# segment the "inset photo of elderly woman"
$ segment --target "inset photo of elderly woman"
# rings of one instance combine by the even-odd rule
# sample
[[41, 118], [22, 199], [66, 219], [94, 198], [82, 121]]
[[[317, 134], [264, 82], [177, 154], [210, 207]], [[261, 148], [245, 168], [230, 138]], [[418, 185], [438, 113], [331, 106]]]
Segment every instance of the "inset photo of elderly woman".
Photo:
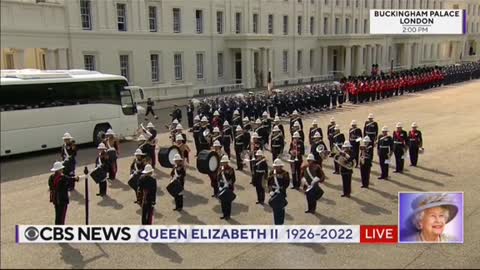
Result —
[[413, 193], [407, 192], [399, 192], [399, 243], [463, 243], [464, 239], [464, 224], [463, 207], [464, 201], [463, 192], [417, 192]]

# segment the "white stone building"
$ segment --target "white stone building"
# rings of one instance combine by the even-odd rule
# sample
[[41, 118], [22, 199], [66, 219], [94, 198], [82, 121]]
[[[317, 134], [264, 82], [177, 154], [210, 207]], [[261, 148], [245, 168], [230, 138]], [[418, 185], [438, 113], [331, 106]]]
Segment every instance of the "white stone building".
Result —
[[[355, 75], [370, 71], [371, 64], [378, 64], [382, 70], [390, 70], [391, 60], [396, 68], [400, 68], [478, 60], [480, 55], [480, 2], [476, 0], [457, 1], [441, 0], [1, 0], [1, 69], [22, 68], [65, 69], [82, 68], [127, 76], [132, 85], [137, 85], [153, 90], [149, 95], [173, 97], [198, 94], [199, 89], [218, 89], [223, 86], [237, 83], [246, 88], [262, 87], [266, 85], [268, 71], [271, 70], [276, 84], [303, 82], [317, 79], [334, 72], [344, 75]], [[369, 35], [368, 15], [371, 8], [431, 9], [452, 8], [466, 9], [468, 16], [468, 35], [447, 35], [387, 36]]]

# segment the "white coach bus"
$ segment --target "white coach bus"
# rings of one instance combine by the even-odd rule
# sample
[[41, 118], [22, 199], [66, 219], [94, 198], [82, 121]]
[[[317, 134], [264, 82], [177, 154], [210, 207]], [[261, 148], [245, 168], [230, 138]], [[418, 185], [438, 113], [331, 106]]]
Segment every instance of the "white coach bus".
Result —
[[71, 133], [77, 144], [88, 143], [92, 142], [97, 143], [108, 128], [112, 128], [119, 137], [123, 138], [134, 135], [138, 127], [137, 110], [126, 80], [123, 76], [104, 74], [95, 71], [77, 70], [52, 70], [48, 71], [32, 70], [1, 70], [0, 104], [1, 126], [1, 151], [0, 156], [5, 156], [59, 147], [63, 144], [61, 137], [66, 132]]

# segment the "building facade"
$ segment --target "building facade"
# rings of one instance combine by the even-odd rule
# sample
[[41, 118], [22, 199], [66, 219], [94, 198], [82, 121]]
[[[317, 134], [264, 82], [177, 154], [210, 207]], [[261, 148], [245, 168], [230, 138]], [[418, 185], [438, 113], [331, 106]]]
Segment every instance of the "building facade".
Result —
[[[275, 84], [291, 83], [314, 80], [328, 74], [357, 75], [369, 72], [372, 64], [378, 64], [382, 70], [389, 70], [392, 64], [396, 69], [478, 60], [480, 55], [480, 2], [473, 0], [460, 1], [438, 0], [101, 0], [1, 0], [1, 7], [1, 68], [80, 69], [97, 70], [106, 73], [120, 74], [128, 78], [131, 84], [157, 90], [157, 95], [169, 95], [193, 89], [213, 88], [236, 84], [246, 88], [265, 87], [267, 82], [268, 72], [272, 72]], [[369, 9], [421, 9], [459, 8], [468, 10], [468, 35], [418, 35], [414, 36], [392, 35], [369, 35]]]

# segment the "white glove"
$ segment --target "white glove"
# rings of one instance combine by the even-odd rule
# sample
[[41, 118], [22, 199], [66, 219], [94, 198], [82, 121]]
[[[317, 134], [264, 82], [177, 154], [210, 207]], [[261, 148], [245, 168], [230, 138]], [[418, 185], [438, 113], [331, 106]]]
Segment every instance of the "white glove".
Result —
[[272, 191], [268, 193], [270, 194], [268, 195], [272, 196], [276, 193], [273, 191]]

